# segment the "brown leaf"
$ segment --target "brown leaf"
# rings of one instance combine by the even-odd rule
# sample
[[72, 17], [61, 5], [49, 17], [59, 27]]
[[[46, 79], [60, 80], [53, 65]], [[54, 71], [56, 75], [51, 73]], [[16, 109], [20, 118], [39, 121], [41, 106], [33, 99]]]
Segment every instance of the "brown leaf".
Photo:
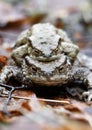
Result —
[[5, 56], [0, 56], [0, 70], [6, 65], [7, 59]]

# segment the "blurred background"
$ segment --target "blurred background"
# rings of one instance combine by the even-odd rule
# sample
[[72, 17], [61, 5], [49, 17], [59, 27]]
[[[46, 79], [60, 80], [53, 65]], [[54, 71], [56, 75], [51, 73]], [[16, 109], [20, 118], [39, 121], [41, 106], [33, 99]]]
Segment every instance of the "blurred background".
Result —
[[[91, 58], [83, 57], [83, 63], [85, 62], [87, 66], [92, 66], [92, 0], [0, 0], [0, 72], [7, 63], [7, 59], [9, 58], [12, 51], [13, 47], [16, 42], [17, 38], [22, 31], [29, 28], [36, 23], [40, 23], [49, 22], [58, 28], [65, 30], [73, 42], [79, 46], [81, 52], [91, 57]], [[5, 102], [7, 99], [7, 91], [3, 96], [0, 90], [0, 130], [15, 130], [19, 128], [19, 130], [22, 128], [22, 130], [26, 129], [37, 130], [78, 130], [92, 130], [92, 128], [87, 129], [86, 125], [92, 126], [92, 103], [80, 102], [79, 100], [82, 96], [82, 92], [85, 88], [84, 85], [79, 84], [71, 84], [68, 86], [74, 89], [69, 89], [70, 91], [69, 95], [64, 91], [62, 87], [57, 88], [52, 90], [52, 88], [46, 91], [45, 91], [43, 87], [44, 93], [38, 88], [36, 94], [34, 92], [25, 90], [26, 91], [16, 90], [12, 97], [13, 97], [7, 108], [9, 112], [13, 115], [13, 119], [9, 114], [9, 117], [1, 113]], [[12, 78], [9, 85], [17, 86], [17, 82]], [[49, 124], [51, 124], [57, 128], [51, 127], [53, 128], [48, 128]], [[55, 91], [56, 96], [52, 97], [53, 91]], [[43, 97], [48, 93], [47, 100]], [[37, 97], [39, 92], [40, 91], [39, 96], [43, 98], [43, 99]], [[44, 129], [43, 124], [47, 125]], [[70, 95], [73, 95], [73, 98], [70, 98]], [[37, 120], [36, 124], [33, 122]], [[91, 76], [87, 77], [91, 79]], [[78, 99], [78, 101], [74, 99]], [[73, 121], [77, 121], [76, 123]], [[60, 127], [58, 128], [58, 124]], [[12, 63], [9, 64], [12, 65]]]
[[53, 24], [57, 27], [65, 30], [74, 43], [79, 45], [80, 49], [84, 51], [87, 55], [92, 56], [92, 11], [92, 0], [63, 0], [65, 1], [61, 0], [28, 0], [0, 0], [0, 55], [6, 55], [11, 54], [10, 53], [12, 46], [16, 40], [16, 39], [22, 30], [29, 28], [34, 24], [36, 23], [43, 22], [49, 22]]

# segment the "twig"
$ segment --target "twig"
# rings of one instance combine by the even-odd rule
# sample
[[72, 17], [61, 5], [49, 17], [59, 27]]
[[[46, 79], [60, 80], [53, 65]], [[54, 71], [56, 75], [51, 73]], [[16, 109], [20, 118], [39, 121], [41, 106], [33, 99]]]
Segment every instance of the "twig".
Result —
[[[36, 99], [40, 101], [50, 102], [57, 103], [61, 103], [70, 104], [69, 101], [64, 101], [51, 99], [38, 98]], [[30, 100], [34, 98], [32, 97], [33, 98], [28, 97], [18, 96], [12, 95], [11, 99], [12, 98], [21, 99]], [[8, 97], [8, 94], [4, 93], [6, 94], [1, 94], [0, 96], [4, 97]]]

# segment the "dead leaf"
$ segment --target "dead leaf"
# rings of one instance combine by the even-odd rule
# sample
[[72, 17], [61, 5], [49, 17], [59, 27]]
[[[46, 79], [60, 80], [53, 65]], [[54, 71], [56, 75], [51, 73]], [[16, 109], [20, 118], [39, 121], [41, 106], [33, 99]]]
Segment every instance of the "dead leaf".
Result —
[[6, 65], [7, 59], [5, 56], [0, 56], [0, 70]]

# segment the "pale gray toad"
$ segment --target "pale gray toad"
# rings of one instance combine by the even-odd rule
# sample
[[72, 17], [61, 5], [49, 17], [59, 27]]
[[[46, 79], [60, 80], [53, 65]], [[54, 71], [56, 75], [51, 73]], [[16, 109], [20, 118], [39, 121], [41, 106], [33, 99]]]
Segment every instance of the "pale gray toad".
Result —
[[86, 95], [88, 96], [88, 100], [89, 102], [92, 98], [92, 94], [91, 90], [92, 86], [92, 72], [86, 67], [74, 64], [77, 59], [77, 55], [79, 51], [79, 49], [77, 45], [73, 44], [64, 31], [60, 29], [58, 29], [49, 23], [41, 23], [33, 25], [30, 29], [29, 29], [21, 33], [18, 39], [12, 52], [11, 58], [12, 58], [15, 63], [14, 65], [10, 66], [8, 65], [4, 67], [0, 75], [0, 78], [1, 86], [4, 86], [4, 84], [7, 84], [8, 80], [12, 77], [14, 77], [24, 85], [24, 86], [29, 87], [30, 87], [33, 83], [35, 88], [38, 84], [42, 87], [51, 86], [62, 86], [71, 82], [78, 80], [82, 81], [86, 86], [88, 90], [88, 92], [83, 93], [84, 100]]

